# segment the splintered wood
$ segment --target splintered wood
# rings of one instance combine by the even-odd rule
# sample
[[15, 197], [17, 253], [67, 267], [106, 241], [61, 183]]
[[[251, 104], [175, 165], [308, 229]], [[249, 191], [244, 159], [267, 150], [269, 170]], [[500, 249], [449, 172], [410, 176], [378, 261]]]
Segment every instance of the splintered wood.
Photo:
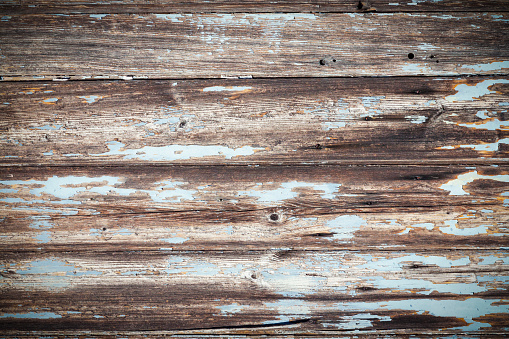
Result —
[[4, 1], [0, 7], [0, 336], [8, 338], [97, 337], [350, 337], [505, 337], [509, 329], [509, 75], [509, 13], [506, 1], [271, 1], [122, 1], [40, 1]]

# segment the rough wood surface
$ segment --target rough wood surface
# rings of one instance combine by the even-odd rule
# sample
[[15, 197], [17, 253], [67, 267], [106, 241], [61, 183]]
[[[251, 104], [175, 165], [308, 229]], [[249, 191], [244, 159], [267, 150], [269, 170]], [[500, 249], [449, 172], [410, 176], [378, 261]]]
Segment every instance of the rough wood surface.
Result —
[[507, 253], [498, 251], [380, 252], [373, 250], [366, 252], [301, 252], [283, 249], [260, 252], [115, 252], [88, 254], [84, 252], [53, 255], [37, 253], [13, 254], [2, 258], [2, 307], [5, 313], [0, 319], [2, 325], [13, 330], [159, 330], [231, 328], [240, 327], [262, 328], [272, 326], [299, 327], [302, 331], [331, 330], [371, 330], [375, 329], [428, 330], [453, 329], [459, 332], [498, 332], [509, 326], [507, 296]]
[[508, 13], [495, 13], [413, 14], [397, 13], [375, 14], [308, 14], [304, 13], [254, 14], [153, 14], [133, 15], [123, 14], [101, 15], [7, 15], [0, 22], [1, 55], [0, 74], [5, 80], [68, 79], [145, 77], [152, 78], [210, 78], [249, 76], [256, 77], [365, 76], [492, 74], [506, 74], [509, 64]]
[[508, 159], [509, 139], [508, 107], [509, 103], [509, 77], [479, 77], [445, 78], [400, 77], [396, 78], [329, 78], [307, 79], [142, 81], [48, 82], [0, 83], [0, 92], [2, 96], [0, 130], [1, 164], [125, 164], [129, 163], [204, 164], [322, 164], [327, 163], [354, 164], [421, 164], [506, 164]]
[[268, 337], [387, 338], [504, 338], [509, 330], [509, 156], [509, 54], [507, 1], [441, 1], [435, 0], [381, 1], [194, 1], [3, 1], [0, 7], [0, 172], [0, 338], [137, 338], [182, 337], [264, 338]]
[[196, 0], [176, 1], [172, 0], [144, 1], [139, 0], [107, 1], [65, 0], [32, 0], [28, 1], [20, 0], [4, 0], [0, 5], [0, 11], [7, 13], [11, 12], [28, 14], [33, 13], [183, 13], [198, 13], [211, 12], [215, 13], [256, 12], [372, 12], [451, 12], [480, 11], [485, 12], [508, 11], [507, 2], [503, 0], [411, 0], [404, 1], [394, 0], [336, 0], [332, 1], [326, 0], [315, 0], [305, 1], [283, 0], [272, 1], [258, 0], [222, 0], [206, 1]]
[[46, 251], [101, 250], [156, 250], [167, 248], [195, 250], [291, 248], [308, 249], [345, 248], [355, 250], [370, 248], [388, 250], [453, 248], [492, 248], [507, 247], [509, 169], [498, 167], [438, 167], [398, 166], [248, 167], [170, 167], [57, 168], [10, 168], [5, 170], [0, 179], [0, 213], [6, 215], [1, 222], [2, 252], [42, 249]]

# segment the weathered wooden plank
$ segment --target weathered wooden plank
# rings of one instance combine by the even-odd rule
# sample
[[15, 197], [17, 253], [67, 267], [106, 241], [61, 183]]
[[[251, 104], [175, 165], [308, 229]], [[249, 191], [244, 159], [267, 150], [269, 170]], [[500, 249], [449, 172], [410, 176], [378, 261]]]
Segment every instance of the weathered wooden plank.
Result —
[[21, 251], [42, 248], [49, 251], [127, 249], [132, 250], [170, 248], [194, 250], [287, 247], [307, 249], [342, 248], [359, 249], [372, 248], [399, 249], [432, 248], [490, 248], [507, 247], [509, 168], [505, 167], [359, 166], [264, 166], [260, 167], [236, 166], [185, 167], [172, 166], [168, 167], [87, 167], [65, 168], [59, 167], [5, 168], [0, 179], [1, 251]]
[[64, 164], [147, 163], [236, 164], [343, 163], [378, 163], [505, 164], [508, 158], [509, 129], [507, 108], [509, 104], [509, 79], [505, 77], [439, 78], [400, 77], [396, 78], [346, 78], [237, 80], [50, 82], [1, 83], [0, 162], [4, 164]]
[[372, 330], [376, 329], [437, 330], [444, 329], [475, 333], [499, 332], [508, 326], [507, 282], [509, 269], [506, 251], [452, 251], [404, 253], [394, 252], [320, 252], [278, 250], [249, 252], [130, 252], [47, 254], [11, 254], [2, 258], [1, 303], [3, 313], [0, 318], [4, 330], [165, 330], [245, 327], [262, 328], [269, 325], [296, 326], [301, 330]]
[[322, 0], [300, 1], [287, 0], [267, 1], [258, 0], [238, 1], [225, 0], [203, 1], [196, 0], [180, 1], [142, 1], [138, 0], [108, 1], [60, 0], [56, 1], [38, 0], [22, 1], [3, 1], [0, 5], [0, 11], [6, 13], [26, 14], [41, 13], [135, 13], [202, 13], [206, 12], [221, 13], [252, 12], [368, 12], [453, 12], [476, 11], [488, 12], [507, 11], [507, 3], [503, 0], [470, 0], [466, 1], [454, 0], [412, 0], [408, 1], [378, 0], [365, 1], [353, 0], [338, 0], [332, 1]]
[[277, 77], [424, 75], [507, 74], [509, 51], [507, 12], [495, 13], [415, 14], [396, 13], [374, 14], [306, 14], [302, 13], [256, 14], [154, 14], [132, 15], [122, 14], [96, 15], [7, 15], [0, 21], [1, 55], [0, 75], [6, 80], [69, 77], [73, 79], [141, 77], [155, 78], [236, 77], [240, 76]]

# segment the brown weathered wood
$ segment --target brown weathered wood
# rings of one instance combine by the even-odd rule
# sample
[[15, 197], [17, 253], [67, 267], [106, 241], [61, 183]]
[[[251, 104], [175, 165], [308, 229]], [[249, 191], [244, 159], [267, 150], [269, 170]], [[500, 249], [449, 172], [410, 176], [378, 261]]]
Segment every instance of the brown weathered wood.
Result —
[[242, 76], [265, 77], [302, 77], [351, 76], [496, 74], [507, 74], [509, 51], [507, 13], [493, 13], [418, 14], [391, 13], [381, 14], [308, 14], [302, 13], [284, 14], [154, 14], [132, 15], [123, 14], [101, 15], [10, 15], [0, 21], [1, 57], [0, 74], [4, 80], [111, 78], [141, 77], [156, 78], [237, 77]]
[[503, 167], [343, 166], [308, 167], [302, 166], [223, 167], [183, 167], [148, 167], [6, 168], [0, 179], [0, 212], [4, 217], [1, 222], [2, 251], [43, 249], [47, 251], [89, 250], [157, 250], [164, 248], [202, 250], [235, 249], [256, 249], [282, 247], [305, 249], [373, 249], [490, 248], [507, 247], [508, 201], [507, 196], [509, 168]]
[[449, 0], [435, 1], [429, 0], [425, 1], [417, 0], [400, 1], [388, 0], [370, 0], [366, 1], [352, 0], [338, 0], [332, 1], [322, 0], [300, 1], [286, 0], [270, 1], [258, 0], [238, 1], [226, 0], [202, 1], [198, 0], [178, 1], [142, 1], [138, 0], [122, 1], [106, 1], [60, 0], [56, 1], [38, 0], [28, 1], [3, 1], [0, 5], [0, 11], [7, 13], [101, 13], [198, 13], [211, 12], [215, 13], [256, 12], [449, 12], [480, 11], [484, 12], [507, 11], [507, 3], [503, 0]]
[[507, 119], [509, 100], [509, 78], [503, 77], [437, 78], [402, 77], [398, 78], [354, 78], [235, 80], [138, 81], [56, 82], [2, 83], [0, 87], [3, 102], [0, 106], [1, 121], [0, 154], [2, 164], [124, 164], [140, 163], [203, 164], [321, 164], [325, 163], [452, 164], [505, 164], [508, 158], [509, 136]]
[[503, 300], [507, 298], [507, 253], [503, 251], [431, 251], [411, 253], [385, 252], [302, 252], [282, 249], [262, 252], [165, 252], [143, 253], [129, 252], [45, 254], [41, 253], [11, 254], [2, 258], [2, 314], [0, 321], [4, 329], [24, 331], [53, 330], [194, 330], [219, 328], [225, 330], [245, 327], [262, 330], [268, 326], [298, 327], [300, 331], [398, 329], [404, 331], [437, 331], [441, 329], [482, 333], [499, 332], [509, 325], [508, 306]]

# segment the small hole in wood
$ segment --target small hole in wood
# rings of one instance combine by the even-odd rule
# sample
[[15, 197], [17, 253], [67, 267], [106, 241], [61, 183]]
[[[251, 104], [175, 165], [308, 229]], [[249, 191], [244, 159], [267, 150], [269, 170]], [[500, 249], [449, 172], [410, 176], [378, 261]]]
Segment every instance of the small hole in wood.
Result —
[[321, 59], [319, 63], [321, 64], [319, 65], [325, 65], [326, 64], [324, 59]]
[[279, 218], [278, 214], [274, 213], [272, 214], [271, 214], [269, 218], [270, 218], [270, 220], [274, 221], [278, 221], [279, 219]]
[[415, 55], [413, 53], [409, 53], [408, 55], [408, 59], [414, 59]]
[[357, 7], [357, 9], [362, 10], [364, 6], [362, 2], [360, 1], [359, 0]]
[[108, 229], [105, 227], [104, 226], [102, 230], [105, 231]]
[[257, 279], [256, 274], [253, 273], [251, 276], [252, 279], [256, 279], [256, 277]]
[[336, 62], [336, 59], [331, 60], [334, 62]]
[[224, 200], [221, 198], [217, 199], [221, 202]]
[[414, 264], [410, 267], [414, 269], [420, 268], [420, 265], [416, 264]]
[[366, 204], [371, 206], [372, 204], [373, 206], [373, 202], [366, 202]]
[[184, 128], [186, 125], [186, 121], [181, 121], [179, 125], [180, 128]]
[[315, 147], [317, 149], [322, 149], [322, 148], [321, 144], [316, 144]]
[[430, 55], [431, 60], [432, 59], [436, 57], [434, 55]]

